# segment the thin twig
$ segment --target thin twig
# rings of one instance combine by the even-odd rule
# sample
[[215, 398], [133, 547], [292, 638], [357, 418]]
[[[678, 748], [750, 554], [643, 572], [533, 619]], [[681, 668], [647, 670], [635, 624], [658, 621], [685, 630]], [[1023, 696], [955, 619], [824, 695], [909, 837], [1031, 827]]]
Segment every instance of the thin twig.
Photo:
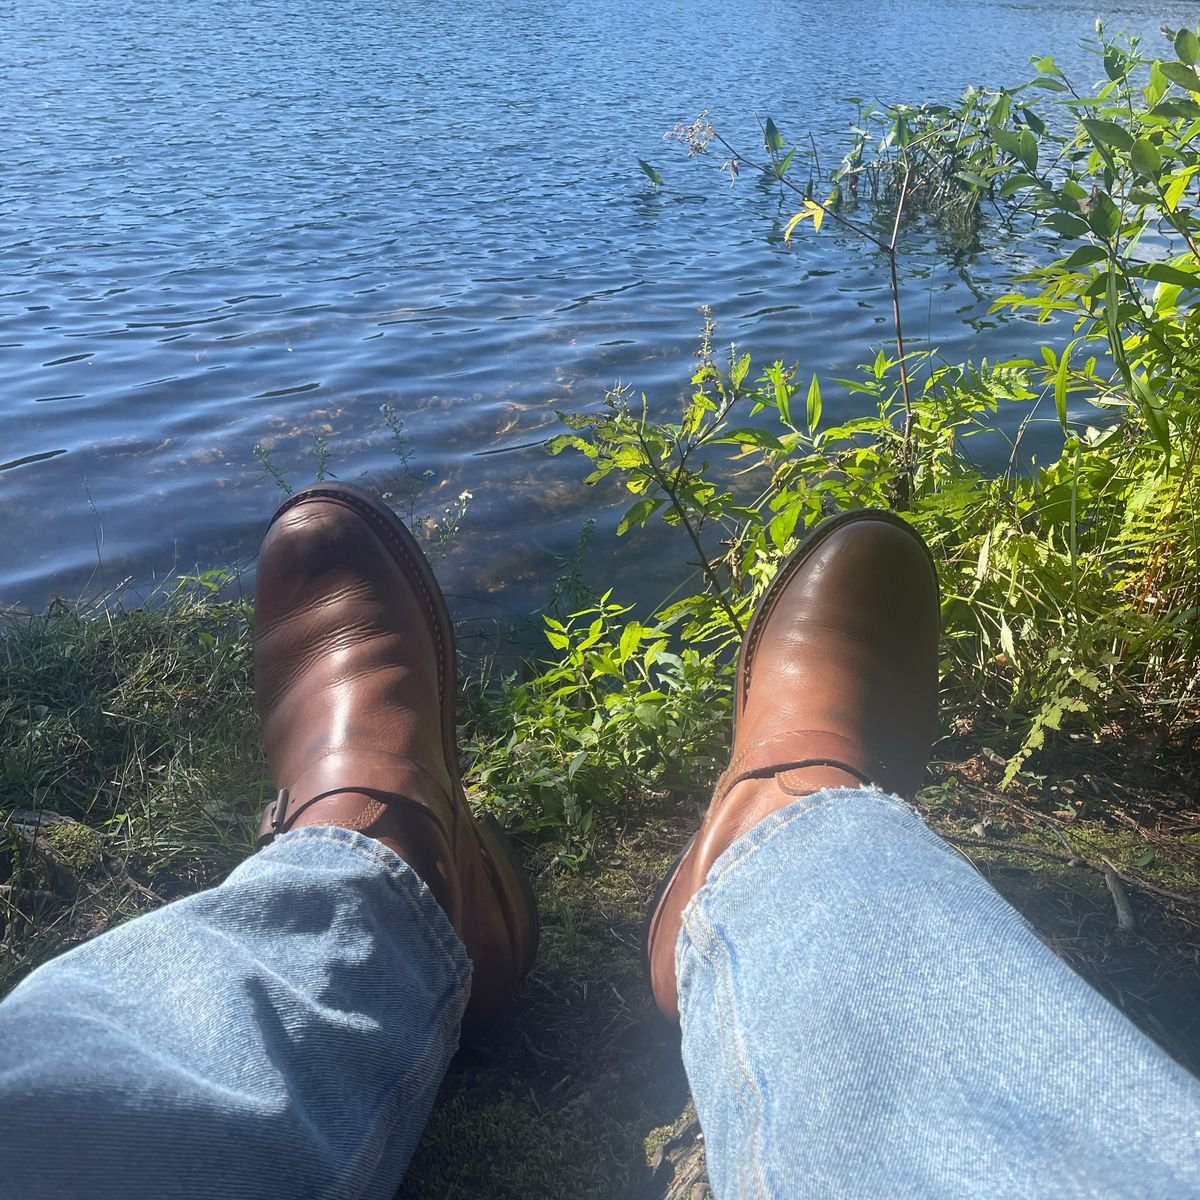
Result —
[[887, 257], [893, 308], [893, 319], [899, 364], [901, 391], [905, 413], [902, 448], [903, 474], [907, 484], [905, 498], [910, 490], [913, 466], [911, 448], [913, 413], [901, 319], [896, 250], [901, 219], [907, 197], [912, 168], [905, 154], [904, 176], [897, 204], [891, 239], [887, 243], [865, 227], [845, 217], [835, 209], [808, 195], [805, 190], [780, 173], [775, 164], [764, 164], [745, 157], [719, 133], [714, 133], [714, 137], [735, 159], [778, 181], [818, 207], [837, 223], [875, 245]]
[[910, 482], [913, 467], [911, 449], [913, 414], [906, 361], [906, 355], [902, 328], [896, 252], [900, 223], [908, 192], [911, 170], [908, 160], [905, 155], [905, 171], [897, 206], [891, 239], [887, 250], [893, 307], [893, 315], [902, 393], [905, 413], [903, 440], [904, 471]]
[[658, 485], [667, 495], [699, 558], [699, 567], [712, 588], [715, 598], [730, 620], [740, 636], [744, 636], [745, 631], [740, 619], [725, 597], [723, 589], [704, 550], [698, 534], [694, 528], [674, 486], [670, 481], [667, 473], [661, 471], [645, 440], [640, 423], [635, 422], [636, 435], [642, 448], [644, 457]]
[[1108, 860], [1104, 859], [1103, 875], [1116, 909], [1119, 930], [1125, 933], [1133, 933], [1136, 928], [1136, 923], [1129, 899], [1116, 868]]
[[[789, 188], [805, 199], [809, 199], [804, 189], [785, 176], [781, 176], [774, 167], [744, 157], [719, 133], [714, 135], [716, 140], [728, 150], [732, 156], [740, 162], [772, 178], [778, 179], [780, 183]], [[825, 212], [834, 221], [869, 241], [886, 253], [887, 244], [864, 227], [850, 220], [818, 200], [814, 200]]]

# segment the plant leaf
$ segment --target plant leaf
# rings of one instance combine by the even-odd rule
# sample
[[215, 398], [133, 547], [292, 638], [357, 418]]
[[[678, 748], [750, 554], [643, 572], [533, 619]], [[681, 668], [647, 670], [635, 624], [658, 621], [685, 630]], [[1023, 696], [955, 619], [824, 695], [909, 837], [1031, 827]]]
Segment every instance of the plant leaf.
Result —
[[1122, 334], [1119, 308], [1118, 275], [1116, 268], [1110, 265], [1109, 269], [1097, 277], [1104, 279], [1105, 291], [1104, 315], [1110, 351], [1127, 386], [1131, 386], [1131, 374], [1126, 355]]
[[776, 407], [785, 423], [789, 426], [793, 426], [790, 407], [791, 387], [786, 377], [782, 362], [773, 365], [768, 371], [767, 376], [773, 386]]
[[1140, 136], [1132, 143], [1131, 160], [1134, 167], [1143, 177], [1150, 179], [1156, 179], [1162, 168], [1162, 160], [1159, 151], [1149, 139]]
[[1175, 62], [1163, 61], [1162, 66], [1163, 72], [1170, 81], [1192, 92], [1200, 93], [1200, 78], [1194, 68], [1181, 62]]
[[1031, 108], [1023, 105], [1020, 110], [1022, 116], [1025, 122], [1033, 132], [1039, 138], [1046, 132], [1046, 128], [1045, 124], [1038, 115], [1036, 111]]
[[637, 161], [641, 169], [652, 182], [657, 186], [663, 185], [664, 181], [660, 173], [651, 165], [639, 157]]
[[810, 434], [815, 434], [822, 415], [822, 401], [820, 385], [817, 376], [814, 372], [807, 397], [807, 415], [808, 427]]
[[1142, 413], [1153, 436], [1163, 450], [1169, 466], [1171, 452], [1170, 430], [1166, 415], [1154, 396], [1152, 388], [1146, 378], [1140, 374], [1134, 374], [1132, 378], [1133, 390], [1137, 404]]
[[1087, 220], [1090, 227], [1098, 236], [1106, 240], [1111, 240], [1120, 229], [1122, 218], [1121, 210], [1106, 193], [1101, 192], [1097, 196], [1088, 213]]
[[1019, 136], [1019, 146], [1018, 153], [1021, 160], [1029, 172], [1036, 171], [1038, 160], [1038, 144], [1033, 132], [1026, 128], [1022, 130]]
[[1135, 264], [1130, 266], [1129, 273], [1159, 283], [1171, 284], [1187, 289], [1200, 289], [1200, 274], [1188, 271], [1163, 263]]
[[1067, 405], [1069, 357], [1081, 339], [1077, 338], [1069, 344], [1063, 352], [1058, 362], [1055, 380], [1055, 403], [1058, 419], [1065, 434], [1067, 430]]
[[1064, 213], [1053, 213], [1043, 218], [1043, 224], [1061, 234], [1072, 237], [1078, 237], [1087, 233], [1089, 227], [1087, 222], [1079, 217]]
[[784, 139], [771, 117], [767, 117], [764, 128], [764, 144], [766, 149], [774, 155], [783, 150]]
[[730, 382], [735, 389], [740, 387], [745, 378], [751, 364], [751, 353], [745, 352], [735, 362], [731, 363], [730, 374]]
[[769, 536], [777, 549], [782, 550], [788, 539], [792, 536], [800, 515], [800, 505], [792, 502], [772, 519], [768, 527]]
[[1193, 119], [1200, 118], [1200, 106], [1190, 100], [1179, 97], [1171, 97], [1158, 102], [1151, 112], [1150, 116], [1159, 117]]
[[643, 526], [646, 522], [666, 501], [661, 498], [645, 498], [635, 503], [622, 517], [618, 525], [617, 532], [618, 536], [622, 536], [630, 529], [636, 526]]
[[642, 626], [638, 621], [631, 621], [622, 632], [619, 645], [619, 657], [622, 662], [627, 661], [635, 652], [641, 640]]
[[1067, 270], [1077, 270], [1107, 259], [1107, 252], [1100, 247], [1089, 245], [1079, 247], [1064, 259], [1056, 264]]
[[996, 129], [991, 132], [992, 138], [1000, 148], [1016, 158], [1020, 156], [1020, 138], [1018, 133], [1012, 130]]
[[1037, 181], [1030, 175], [1018, 172], [1009, 177], [999, 190], [999, 197], [1004, 198], [1012, 196], [1018, 191], [1031, 186], [1037, 186]]
[[1106, 120], [1089, 118], [1081, 118], [1080, 122], [1095, 141], [1106, 147], [1126, 151], [1132, 150], [1134, 139], [1126, 129], [1114, 122]]
[[1174, 175], [1165, 190], [1165, 202], [1168, 209], [1174, 211], [1178, 208], [1179, 202], [1195, 171], [1195, 168], [1189, 168]]
[[1158, 104], [1169, 87], [1169, 82], [1162, 71], [1160, 62], [1156, 61], [1151, 66], [1149, 80], [1145, 90], [1145, 94], [1147, 102], [1151, 108]]
[[1179, 30], [1174, 41], [1174, 47], [1177, 55], [1182, 62], [1193, 66], [1200, 57], [1200, 39], [1190, 30], [1185, 27]]
[[798, 224], [804, 220], [811, 218], [814, 224], [814, 231], [819, 231], [825, 215], [825, 209], [818, 203], [810, 199], [806, 199], [803, 210], [792, 217], [784, 231], [784, 243], [790, 243], [791, 236]]

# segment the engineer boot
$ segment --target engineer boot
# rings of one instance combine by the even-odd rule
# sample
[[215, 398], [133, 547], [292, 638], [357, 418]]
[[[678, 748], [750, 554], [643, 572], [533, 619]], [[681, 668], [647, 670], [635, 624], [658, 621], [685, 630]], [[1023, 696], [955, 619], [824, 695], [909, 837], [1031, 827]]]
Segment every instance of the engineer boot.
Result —
[[678, 1020], [675, 955], [683, 911], [719, 857], [735, 840], [772, 812], [823, 788], [874, 786], [909, 798], [920, 785], [936, 729], [939, 610], [937, 577], [930, 553], [919, 535], [904, 520], [884, 511], [862, 510], [834, 516], [814, 528], [778, 571], [752, 618], [743, 641], [735, 681], [734, 735], [729, 767], [721, 777], [702, 826], [675, 863], [652, 903], [647, 928], [648, 967], [654, 995], [663, 1013]]
[[263, 544], [257, 572], [255, 665], [257, 702], [268, 759], [280, 792], [263, 816], [260, 846], [285, 831], [308, 825], [342, 826], [380, 840], [416, 870], [447, 914], [474, 966], [466, 1020], [475, 1026], [506, 1003], [535, 958], [538, 919], [529, 886], [496, 822], [472, 816], [458, 776], [454, 718], [455, 658], [452, 626], [440, 588], [412, 535], [389, 509], [360, 489], [341, 483], [318, 483], [291, 496], [276, 513]]

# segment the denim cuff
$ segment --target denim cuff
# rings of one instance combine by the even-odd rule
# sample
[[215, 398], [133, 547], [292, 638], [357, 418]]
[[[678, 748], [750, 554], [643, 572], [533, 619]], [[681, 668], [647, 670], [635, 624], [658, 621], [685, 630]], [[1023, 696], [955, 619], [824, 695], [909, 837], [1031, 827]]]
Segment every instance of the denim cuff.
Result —
[[472, 964], [446, 913], [418, 873], [395, 852], [378, 840], [344, 827], [311, 825], [281, 834], [248, 861], [276, 861], [309, 867], [325, 866], [335, 868], [348, 858], [366, 859], [379, 870], [398, 899], [426, 929], [434, 946], [440, 951], [446, 965], [458, 979], [465, 995], [469, 992]]
[[753, 826], [733, 842], [714, 863], [702, 888], [698, 890], [697, 897], [720, 883], [720, 877], [739, 863], [780, 830], [813, 810], [827, 805], [850, 801], [867, 801], [898, 809], [913, 815], [919, 815], [913, 807], [902, 798], [873, 786], [858, 788], [824, 788], [795, 800], [790, 804], [777, 810]]
[[912, 806], [900, 797], [873, 786], [860, 787], [824, 788], [802, 797], [770, 814], [741, 835], [719, 856], [710, 869], [704, 883], [695, 893], [682, 913], [680, 932], [675, 949], [676, 977], [680, 978], [683, 969], [682, 952], [691, 939], [688, 930], [690, 916], [703, 906], [719, 901], [723, 885], [731, 873], [753, 868], [753, 858], [760, 849], [779, 836], [786, 836], [788, 830], [811, 811], [835, 804], [862, 801], [901, 811], [920, 820], [920, 816]]

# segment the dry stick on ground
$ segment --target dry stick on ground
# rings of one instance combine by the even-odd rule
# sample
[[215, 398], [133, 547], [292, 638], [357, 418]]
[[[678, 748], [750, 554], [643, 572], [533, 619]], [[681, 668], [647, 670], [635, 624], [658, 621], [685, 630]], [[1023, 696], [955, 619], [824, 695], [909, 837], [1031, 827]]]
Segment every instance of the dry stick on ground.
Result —
[[1117, 914], [1118, 924], [1121, 931], [1125, 933], [1132, 933], [1137, 926], [1129, 899], [1116, 868], [1105, 858], [1103, 870], [1105, 882], [1112, 897]]
[[[1094, 863], [1077, 854], [1070, 854], [1027, 843], [1008, 842], [962, 835], [944, 834], [944, 839], [956, 845], [972, 846], [994, 851], [1009, 853], [1023, 853], [1072, 866], [1083, 866], [1101, 875], [1105, 875], [1106, 865]], [[1191, 895], [1170, 891], [1144, 880], [1127, 875], [1108, 864], [1107, 869], [1111, 870], [1119, 882], [1179, 903], [1200, 907], [1200, 895]]]

